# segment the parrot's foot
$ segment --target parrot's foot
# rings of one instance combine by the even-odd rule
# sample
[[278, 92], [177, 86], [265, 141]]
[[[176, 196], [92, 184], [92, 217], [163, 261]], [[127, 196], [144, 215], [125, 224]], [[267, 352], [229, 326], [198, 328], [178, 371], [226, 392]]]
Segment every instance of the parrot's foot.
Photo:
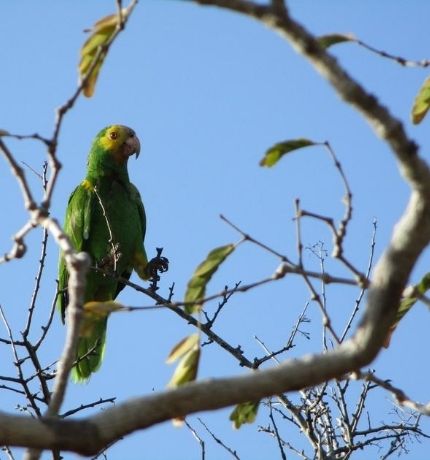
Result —
[[157, 256], [150, 260], [148, 263], [146, 270], [148, 274], [149, 280], [151, 282], [150, 289], [154, 291], [158, 290], [158, 282], [160, 279], [159, 273], [163, 273], [168, 271], [169, 264], [169, 260], [165, 257], [161, 255], [163, 248], [156, 248], [157, 252]]

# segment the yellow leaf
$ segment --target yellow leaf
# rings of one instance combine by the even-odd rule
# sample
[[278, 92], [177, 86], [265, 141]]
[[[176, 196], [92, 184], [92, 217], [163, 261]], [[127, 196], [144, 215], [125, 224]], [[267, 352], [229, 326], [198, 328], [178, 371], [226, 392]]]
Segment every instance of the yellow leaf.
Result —
[[425, 81], [421, 87], [415, 99], [411, 114], [412, 122], [415, 124], [419, 124], [423, 119], [427, 113], [430, 107], [430, 77], [425, 80]]
[[337, 33], [333, 34], [325, 35], [317, 37], [317, 40], [320, 46], [326, 49], [334, 45], [347, 42], [351, 42], [356, 41], [356, 38], [351, 34], [340, 34]]
[[188, 283], [184, 301], [191, 304], [185, 306], [186, 312], [191, 314], [200, 310], [202, 305], [198, 302], [204, 298], [207, 284], [211, 279], [214, 274], [229, 255], [235, 250], [235, 244], [229, 244], [227, 245], [216, 248], [210, 252], [206, 258], [196, 269], [192, 277]]
[[123, 310], [125, 307], [121, 304], [117, 302], [113, 301], [106, 301], [102, 302], [96, 301], [91, 301], [86, 303], [85, 303], [83, 307], [84, 311], [84, 315], [89, 318], [98, 319], [102, 319], [106, 317], [111, 313], [117, 311]]
[[198, 368], [200, 356], [200, 347], [196, 345], [184, 355], [180, 361], [168, 385], [171, 388], [175, 388], [186, 384], [195, 380], [197, 375]]
[[230, 415], [230, 419], [233, 423], [233, 427], [238, 430], [243, 424], [247, 423], [249, 424], [254, 422], [259, 408], [260, 401], [255, 402], [249, 402], [238, 404]]
[[196, 346], [199, 341], [199, 334], [195, 333], [182, 339], [179, 343], [174, 346], [166, 360], [166, 363], [170, 364], [182, 357], [186, 353]]
[[[81, 50], [81, 58], [79, 66], [79, 74], [81, 81], [86, 78], [85, 84], [83, 88], [83, 92], [86, 97], [90, 97], [93, 95], [98, 76], [106, 55], [106, 51], [104, 48], [109, 42], [116, 30], [119, 24], [119, 19], [117, 14], [107, 16], [96, 22], [90, 32], [90, 35], [84, 44]], [[123, 8], [122, 13], [123, 19], [128, 15], [128, 10]], [[97, 64], [94, 63], [96, 58], [98, 58]], [[90, 70], [91, 74], [87, 75]]]
[[87, 79], [83, 88], [83, 94], [87, 97], [92, 97], [94, 93], [95, 87], [100, 70], [104, 60], [105, 56], [101, 56], [98, 62], [94, 67], [92, 71], [90, 76]]
[[84, 44], [81, 52], [81, 56], [89, 56], [93, 57], [96, 54], [98, 47], [104, 45], [114, 32], [116, 28], [116, 23], [115, 25], [107, 27], [101, 31], [95, 32], [90, 36]]
[[308, 139], [300, 138], [278, 143], [274, 145], [266, 151], [265, 155], [260, 161], [260, 166], [271, 167], [275, 165], [284, 155], [296, 150], [306, 147], [314, 145], [316, 143]]
[[121, 311], [125, 309], [125, 307], [119, 303], [114, 301], [107, 301], [103, 302], [95, 301], [91, 301], [84, 304], [83, 308], [84, 316], [80, 326], [79, 337], [91, 337], [96, 329], [100, 326], [100, 322], [105, 320], [111, 312]]

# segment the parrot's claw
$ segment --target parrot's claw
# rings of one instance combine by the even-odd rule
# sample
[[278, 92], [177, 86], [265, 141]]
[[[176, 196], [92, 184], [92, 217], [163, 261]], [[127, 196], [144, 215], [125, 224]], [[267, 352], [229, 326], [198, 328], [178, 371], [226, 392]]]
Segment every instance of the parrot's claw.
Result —
[[157, 284], [160, 279], [159, 273], [164, 273], [168, 271], [169, 264], [169, 260], [165, 257], [161, 256], [162, 248], [157, 248], [157, 256], [153, 258], [149, 261], [146, 269], [151, 282], [151, 286], [150, 286], [153, 291], [156, 291], [158, 288]]

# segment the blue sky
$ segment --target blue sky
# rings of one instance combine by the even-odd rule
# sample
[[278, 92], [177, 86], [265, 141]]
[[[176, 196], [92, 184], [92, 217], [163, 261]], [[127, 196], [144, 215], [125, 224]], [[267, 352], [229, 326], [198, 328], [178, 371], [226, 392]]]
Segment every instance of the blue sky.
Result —
[[[57, 153], [63, 165], [51, 212], [62, 221], [68, 196], [83, 177], [87, 153], [93, 137], [104, 126], [117, 122], [133, 127], [142, 141], [141, 158], [130, 161], [130, 176], [143, 195], [148, 218], [146, 248], [151, 257], [161, 245], [172, 263], [160, 286], [163, 296], [174, 281], [176, 298], [181, 300], [188, 280], [197, 264], [216, 246], [237, 241], [240, 237], [217, 217], [222, 213], [259, 240], [295, 259], [294, 198], [300, 197], [304, 209], [341, 218], [343, 187], [325, 150], [317, 147], [297, 152], [269, 171], [257, 165], [265, 150], [275, 142], [300, 137], [330, 142], [343, 165], [354, 194], [354, 215], [346, 244], [347, 254], [360, 269], [366, 270], [374, 218], [378, 221], [376, 256], [380, 255], [407, 201], [408, 189], [402, 180], [391, 153], [354, 110], [343, 104], [325, 81], [275, 33], [252, 20], [225, 11], [200, 7], [185, 1], [152, 1], [140, 1], [125, 31], [111, 49], [92, 99], [80, 99], [64, 122]], [[87, 36], [82, 32], [100, 18], [115, 11], [115, 1], [2, 2], [2, 14], [9, 19], [0, 28], [2, 73], [0, 127], [15, 133], [52, 134], [55, 108], [67, 100], [76, 86], [79, 49]], [[119, 400], [163, 389], [173, 370], [163, 362], [173, 344], [193, 330], [168, 311], [153, 311], [145, 313], [119, 314], [110, 318], [106, 358], [102, 368], [87, 385], [71, 385], [63, 410], [104, 397], [116, 396]], [[428, 58], [428, 21], [430, 6], [423, 1], [315, 1], [290, 1], [291, 14], [316, 34], [351, 32], [373, 46], [409, 59]], [[249, 358], [264, 354], [253, 336], [258, 336], [272, 349], [283, 347], [296, 318], [310, 297], [301, 280], [290, 277], [277, 284], [232, 297], [214, 330], [234, 345], [241, 344]], [[405, 69], [349, 43], [331, 49], [346, 69], [404, 121], [408, 133], [422, 146], [421, 153], [427, 157], [429, 120], [412, 127], [408, 117], [415, 94], [428, 74], [427, 69]], [[429, 373], [426, 363], [428, 311], [418, 304], [399, 328], [390, 347], [373, 365], [380, 377], [390, 379], [417, 400], [427, 401]], [[198, 459], [200, 449], [188, 429], [175, 429], [168, 423], [135, 434], [110, 449], [108, 458]], [[0, 267], [2, 286], [0, 302], [17, 334], [23, 328], [40, 250], [40, 230], [35, 230], [28, 239], [30, 249], [25, 258]], [[276, 442], [257, 431], [257, 425], [268, 423], [264, 412], [254, 425], [232, 432], [228, 418], [230, 409], [200, 416], [211, 429], [247, 460], [278, 455]], [[237, 281], [252, 282], [272, 274], [278, 263], [272, 256], [249, 244], [243, 245], [214, 278], [210, 290], [215, 293]], [[10, 250], [10, 238], [26, 219], [18, 188], [3, 161], [0, 165], [2, 191], [0, 238], [0, 253]], [[203, 349], [201, 379], [247, 372], [223, 351], [213, 345]], [[358, 290], [330, 286], [326, 292], [333, 320], [340, 330], [353, 306]], [[57, 250], [51, 240], [37, 313], [40, 322], [46, 317], [55, 289]], [[296, 348], [285, 358], [320, 350], [320, 316], [316, 306], [309, 306], [311, 342], [299, 337]], [[43, 147], [36, 142], [8, 142], [17, 158], [39, 171], [45, 158]], [[324, 226], [308, 221], [303, 223], [303, 242], [309, 247], [321, 241], [330, 252], [331, 236]], [[46, 363], [55, 360], [63, 346], [64, 330], [57, 317], [42, 356]], [[227, 453], [210, 440], [194, 416], [189, 421], [207, 441], [207, 459], [229, 458]], [[392, 409], [391, 396], [381, 391], [373, 398], [376, 422]], [[147, 305], [150, 301], [127, 288], [120, 296], [122, 304]], [[12, 410], [19, 401], [10, 393], [0, 392], [2, 408]], [[425, 253], [413, 275], [415, 281], [428, 271], [429, 257]], [[303, 448], [306, 444], [290, 427], [283, 427], [285, 437]], [[413, 444], [411, 458], [422, 458], [429, 444]], [[304, 257], [309, 268], [319, 267], [309, 250]], [[337, 264], [327, 259], [327, 271], [343, 274]], [[0, 353], [3, 364], [10, 360], [10, 350], [3, 346]], [[27, 172], [33, 189], [41, 190], [37, 177]]]

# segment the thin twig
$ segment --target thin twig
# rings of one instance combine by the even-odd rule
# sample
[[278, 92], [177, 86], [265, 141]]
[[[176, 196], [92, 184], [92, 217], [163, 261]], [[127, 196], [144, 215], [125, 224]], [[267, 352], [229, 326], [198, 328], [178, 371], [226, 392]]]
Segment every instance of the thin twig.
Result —
[[48, 139], [42, 136], [37, 133], [26, 135], [10, 133], [6, 133], [1, 135], [1, 137], [8, 137], [13, 139], [22, 140], [35, 140], [39, 141], [43, 143], [47, 146], [49, 147], [51, 141]]
[[[325, 272], [325, 259], [324, 255], [326, 252], [324, 248], [324, 242], [319, 242], [311, 248], [312, 253], [318, 258], [320, 265], [320, 271], [323, 276]], [[322, 279], [321, 284], [321, 293], [320, 297], [321, 301], [321, 307], [326, 317], [328, 317], [327, 306], [326, 285]], [[323, 321], [322, 333], [322, 337], [323, 349], [326, 350], [328, 349], [327, 336], [327, 332], [326, 321]]]
[[247, 233], [241, 230], [238, 226], [234, 224], [228, 219], [223, 215], [221, 213], [220, 218], [235, 230], [243, 236], [243, 240], [251, 242], [277, 257], [283, 262], [290, 262], [287, 256], [283, 255], [277, 251], [271, 248], [265, 244], [257, 240]]
[[185, 424], [199, 444], [201, 449], [201, 460], [205, 460], [205, 443], [203, 439], [199, 436], [197, 432], [189, 423], [185, 418], [184, 421]]
[[20, 186], [23, 198], [25, 208], [30, 211], [36, 209], [36, 203], [34, 199], [25, 176], [25, 172], [19, 165], [8, 148], [0, 137], [0, 150], [8, 163], [11, 170]]
[[118, 247], [114, 242], [113, 235], [107, 214], [103, 203], [99, 194], [96, 186], [94, 185], [93, 190], [97, 198], [102, 211], [102, 214], [105, 220], [109, 236], [108, 242], [111, 246], [111, 258], [109, 255], [109, 261], [105, 262], [109, 265], [111, 259], [113, 263], [112, 265], [112, 269], [114, 273], [116, 273], [116, 269], [118, 258], [119, 260]]
[[31, 300], [28, 312], [27, 322], [25, 327], [21, 334], [25, 340], [28, 336], [30, 329], [34, 311], [40, 287], [40, 285], [45, 265], [45, 261], [47, 253], [47, 248], [48, 232], [46, 229], [42, 229], [43, 235], [41, 245], [41, 255], [39, 261], [39, 265], [37, 273], [35, 279], [35, 286], [33, 291]]
[[[43, 233], [41, 245], [41, 253], [39, 261], [38, 270], [35, 279], [35, 284], [31, 299], [30, 305], [28, 311], [27, 323], [22, 334], [25, 342], [27, 338], [30, 330], [30, 329], [34, 311], [40, 287], [42, 277], [45, 265], [45, 261], [47, 253], [48, 232], [46, 228], [43, 228]], [[47, 184], [47, 161], [43, 165], [42, 173], [40, 176], [42, 183], [43, 188], [45, 191]], [[34, 171], [36, 174], [38, 173]]]
[[0, 315], [6, 328], [9, 337], [11, 342], [11, 347], [14, 358], [14, 363], [16, 367], [18, 375], [19, 381], [25, 393], [28, 402], [35, 413], [39, 417], [41, 417], [41, 412], [35, 401], [34, 395], [31, 392], [24, 377], [22, 369], [22, 361], [19, 357], [14, 342], [12, 331], [4, 313], [2, 306], [0, 304]]
[[91, 403], [83, 404], [82, 404], [78, 407], [70, 410], [59, 415], [60, 418], [66, 418], [79, 412], [86, 409], [95, 407], [103, 404], [110, 403], [114, 404], [117, 398], [116, 397], [112, 397], [110, 398], [101, 398], [98, 400]]
[[[31, 166], [27, 163], [25, 161], [21, 161], [21, 163], [25, 166], [35, 175], [41, 180], [43, 181], [43, 176], [38, 172]], [[47, 168], [47, 162], [46, 163], [45, 161], [44, 166], [46, 165]], [[46, 167], [45, 170], [46, 172]]]
[[236, 450], [234, 450], [229, 447], [211, 431], [207, 426], [202, 420], [201, 418], [198, 418], [198, 421], [202, 424], [205, 429], [211, 436], [214, 440], [217, 443], [221, 446], [228, 452], [237, 460], [241, 460], [237, 453]]
[[309, 321], [305, 316], [309, 303], [306, 303], [305, 308], [299, 316], [294, 326], [285, 346], [279, 350], [274, 352], [270, 351], [263, 341], [256, 336], [255, 337], [256, 340], [260, 345], [266, 353], [266, 356], [258, 359], [256, 357], [254, 360], [254, 367], [257, 369], [260, 365], [268, 360], [272, 359], [278, 364], [280, 364], [279, 360], [276, 357], [280, 354], [294, 347], [294, 340], [298, 332], [300, 332], [305, 335], [305, 337], [309, 338], [308, 334], [303, 332], [299, 330], [301, 324]]
[[46, 324], [41, 326], [42, 332], [41, 336], [40, 337], [36, 342], [34, 345], [34, 349], [37, 351], [40, 346], [43, 342], [51, 326], [55, 312], [56, 308], [57, 301], [59, 293], [58, 291], [58, 287], [57, 285], [57, 290], [55, 294], [54, 298], [52, 302], [48, 318]]
[[428, 59], [416, 60], [412, 60], [401, 57], [376, 48], [366, 43], [361, 40], [354, 37], [351, 37], [354, 42], [368, 50], [384, 58], [395, 61], [402, 66], [407, 67], [418, 67], [425, 68], [430, 66], [430, 60]]
[[[355, 306], [340, 338], [340, 341], [343, 342], [348, 332], [351, 327], [353, 321], [358, 313], [361, 302], [367, 289], [368, 288], [363, 286], [360, 291], [359, 295], [355, 302]], [[366, 279], [369, 280], [371, 271], [373, 267], [373, 261], [375, 252], [377, 224], [376, 219], [373, 222], [373, 229], [371, 243], [370, 248], [370, 252], [368, 264], [366, 272]]]
[[209, 318], [208, 314], [203, 310], [206, 319], [206, 323], [209, 328], [211, 328], [216, 320], [219, 314], [223, 308], [227, 303], [231, 297], [237, 290], [242, 282], [238, 281], [240, 282], [235, 283], [235, 287], [229, 293], [228, 288], [228, 286], [225, 286], [225, 290], [224, 292], [225, 294], [222, 299], [218, 304], [217, 308], [212, 317], [213, 318]]
[[273, 415], [273, 411], [271, 402], [269, 402], [269, 417], [272, 422], [274, 433], [274, 435], [277, 441], [278, 446], [280, 451], [281, 457], [283, 460], [287, 460], [287, 458], [283, 448], [284, 442], [280, 437], [277, 425], [275, 421], [275, 419]]
[[10, 460], [14, 460], [15, 458], [12, 451], [11, 450], [8, 446], [3, 446], [2, 449], [6, 454], [8, 459]]
[[244, 353], [240, 346], [234, 347], [229, 344], [223, 339], [215, 333], [205, 324], [200, 323], [194, 316], [188, 314], [181, 308], [169, 303], [168, 300], [151, 290], [142, 287], [121, 277], [115, 277], [119, 281], [131, 287], [137, 291], [145, 294], [154, 299], [159, 304], [169, 309], [185, 320], [190, 324], [199, 329], [208, 337], [210, 341], [215, 342], [235, 357], [239, 361], [240, 365], [252, 369], [254, 364], [244, 356]]
[[[282, 439], [281, 440], [283, 446], [284, 446], [290, 450], [299, 457], [303, 459], [304, 460], [311, 460], [311, 458], [306, 455], [304, 451], [305, 450], [300, 450], [294, 447], [294, 446]], [[258, 430], [260, 432], [266, 433], [273, 437], [275, 437], [275, 431], [270, 426], [264, 427], [259, 425]], [[273, 408], [274, 411], [277, 408]]]
[[13, 236], [14, 242], [13, 246], [9, 252], [4, 254], [3, 257], [0, 257], [0, 264], [7, 262], [9, 262], [14, 259], [18, 259], [23, 257], [27, 251], [27, 247], [24, 241], [24, 238], [36, 225], [30, 220]]
[[352, 414], [351, 419], [351, 433], [357, 434], [356, 429], [357, 431], [358, 424], [363, 413], [365, 407], [365, 403], [369, 392], [371, 388], [371, 382], [366, 380], [363, 384], [361, 392], [355, 410]]
[[[311, 299], [317, 303], [322, 314], [323, 318], [323, 326], [329, 330], [333, 338], [338, 345], [340, 342], [339, 338], [332, 325], [330, 317], [328, 315], [320, 296], [317, 292], [311, 281], [304, 271], [302, 276], [304, 281], [310, 291], [311, 295]], [[297, 245], [298, 257], [299, 261], [298, 264], [302, 269], [304, 268], [303, 261], [303, 245], [302, 240], [301, 221], [301, 217], [308, 214], [301, 210], [300, 206], [300, 202], [297, 198], [295, 201], [295, 207], [296, 213], [295, 217], [296, 223], [296, 233]]]
[[347, 377], [354, 380], [358, 378], [370, 381], [392, 393], [395, 399], [398, 404], [408, 408], [424, 415], [430, 415], [430, 402], [426, 404], [419, 403], [409, 398], [403, 390], [391, 384], [389, 380], [384, 380], [377, 377], [374, 373], [368, 372], [355, 372]]
[[40, 362], [37, 355], [36, 351], [31, 343], [26, 339], [24, 339], [25, 345], [30, 359], [34, 367], [43, 393], [44, 399], [45, 404], [49, 405], [51, 394], [49, 388], [48, 388], [46, 380], [44, 376]]
[[[291, 413], [293, 417], [290, 421], [298, 426], [303, 433], [304, 433], [315, 450], [318, 448], [318, 440], [315, 435], [312, 422], [309, 417], [304, 417], [301, 412], [300, 409], [293, 404], [286, 395], [278, 395], [277, 397], [281, 404]], [[302, 313], [299, 317], [288, 341], [287, 345], [292, 345], [294, 339], [299, 329], [298, 328], [299, 324], [304, 321], [305, 315], [308, 305], [307, 303]], [[269, 350], [263, 342], [257, 339], [260, 344], [268, 356], [279, 365], [280, 363], [274, 353]]]
[[344, 216], [340, 222], [338, 228], [336, 229], [335, 236], [333, 255], [335, 258], [339, 258], [343, 261], [342, 257], [343, 251], [343, 244], [346, 234], [348, 226], [352, 218], [353, 211], [352, 202], [353, 197], [349, 183], [341, 163], [338, 159], [335, 152], [330, 143], [326, 141], [323, 143], [334, 163], [335, 167], [338, 171], [344, 186], [345, 192], [344, 198], [345, 212]]

